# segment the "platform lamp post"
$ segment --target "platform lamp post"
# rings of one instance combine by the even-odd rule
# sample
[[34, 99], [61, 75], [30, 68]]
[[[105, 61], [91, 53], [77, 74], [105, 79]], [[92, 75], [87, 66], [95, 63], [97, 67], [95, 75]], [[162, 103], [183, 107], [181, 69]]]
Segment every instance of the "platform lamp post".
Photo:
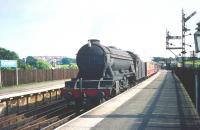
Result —
[[195, 29], [197, 30], [194, 34], [195, 48], [196, 53], [200, 52], [200, 22], [198, 23], [197, 24], [198, 27]]
[[[195, 71], [195, 106], [198, 113], [199, 113], [199, 88], [198, 75], [198, 71]], [[196, 53], [200, 52], [200, 22], [198, 23], [197, 24], [198, 27], [195, 29], [197, 30], [194, 34], [195, 49]]]

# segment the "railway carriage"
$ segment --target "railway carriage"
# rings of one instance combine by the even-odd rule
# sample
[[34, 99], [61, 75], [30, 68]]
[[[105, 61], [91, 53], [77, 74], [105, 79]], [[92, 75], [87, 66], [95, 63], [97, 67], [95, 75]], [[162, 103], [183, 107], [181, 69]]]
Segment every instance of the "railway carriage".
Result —
[[146, 76], [149, 77], [156, 73], [158, 70], [159, 69], [158, 64], [152, 61], [148, 62], [146, 62]]

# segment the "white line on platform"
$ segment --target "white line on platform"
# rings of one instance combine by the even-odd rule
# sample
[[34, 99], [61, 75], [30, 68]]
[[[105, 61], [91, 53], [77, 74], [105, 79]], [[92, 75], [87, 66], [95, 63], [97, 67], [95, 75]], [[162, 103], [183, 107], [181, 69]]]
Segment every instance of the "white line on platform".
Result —
[[[101, 121], [108, 115], [114, 111], [123, 104], [134, 96], [142, 90], [149, 84], [159, 76], [160, 72], [157, 73], [157, 74], [144, 81], [132, 88], [119, 95], [100, 105], [77, 117], [73, 119], [67, 123], [55, 129], [58, 130], [75, 130], [73, 129], [80, 130], [89, 130], [99, 123]], [[91, 118], [91, 116], [93, 116], [96, 118]]]

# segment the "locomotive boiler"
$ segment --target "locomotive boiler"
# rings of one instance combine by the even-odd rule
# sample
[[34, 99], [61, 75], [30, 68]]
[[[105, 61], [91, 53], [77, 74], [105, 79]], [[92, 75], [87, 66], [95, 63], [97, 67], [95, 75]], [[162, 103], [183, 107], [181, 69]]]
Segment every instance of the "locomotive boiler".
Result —
[[82, 78], [84, 80], [108, 80], [121, 81], [125, 84], [127, 82], [126, 78], [130, 78], [129, 79], [129, 82], [133, 82], [131, 78], [128, 77], [134, 77], [135, 72], [135, 68], [133, 62], [133, 60], [129, 53], [120, 49], [118, 49], [114, 47], [108, 47], [101, 45], [99, 40], [88, 40], [89, 43], [85, 45], [78, 51], [77, 58], [77, 64], [79, 68], [79, 72], [77, 78], [78, 79]]

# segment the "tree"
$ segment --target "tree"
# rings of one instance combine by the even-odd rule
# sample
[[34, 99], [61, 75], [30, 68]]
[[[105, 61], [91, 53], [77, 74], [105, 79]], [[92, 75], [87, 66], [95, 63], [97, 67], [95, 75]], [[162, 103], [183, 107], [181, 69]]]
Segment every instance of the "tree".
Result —
[[53, 66], [46, 61], [38, 60], [36, 64], [36, 68], [39, 69], [51, 69], [52, 67]]
[[18, 62], [18, 67], [22, 69], [30, 69], [28, 70], [32, 69], [32, 66], [28, 64], [25, 63], [27, 62], [23, 59], [19, 59]]
[[0, 59], [9, 60], [18, 60], [19, 58], [19, 56], [13, 51], [8, 50], [4, 48], [1, 48], [0, 46]]
[[37, 59], [33, 58], [35, 57], [29, 56], [26, 58], [26, 64], [33, 66], [31, 67], [36, 67], [37, 61]]
[[72, 69], [78, 69], [78, 68], [77, 64], [73, 63], [71, 64], [70, 64], [69, 68]]
[[61, 60], [62, 64], [70, 64], [70, 62], [68, 58], [64, 58]]
[[64, 69], [69, 69], [69, 65], [60, 65], [59, 68]]

